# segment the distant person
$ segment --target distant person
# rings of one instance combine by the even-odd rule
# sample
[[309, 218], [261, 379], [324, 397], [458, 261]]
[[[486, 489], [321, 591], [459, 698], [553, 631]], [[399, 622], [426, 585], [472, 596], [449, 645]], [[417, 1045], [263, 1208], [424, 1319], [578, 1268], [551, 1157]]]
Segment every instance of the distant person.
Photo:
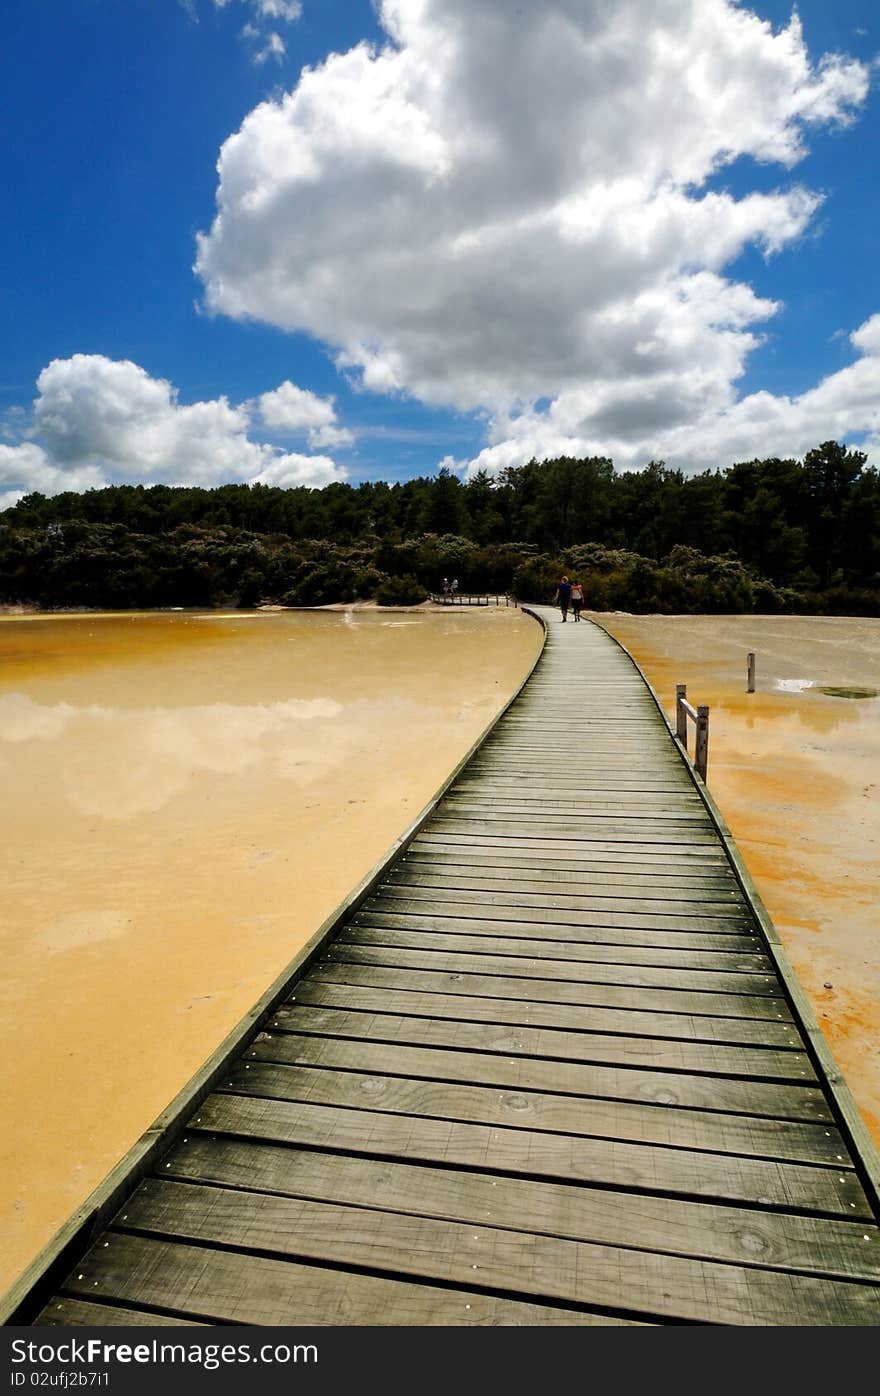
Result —
[[450, 594], [450, 584], [448, 578], [444, 577], [442, 583], [442, 589], [444, 601], [448, 599]]
[[559, 605], [561, 612], [561, 619], [564, 624], [567, 620], [567, 616], [571, 594], [571, 584], [567, 576], [563, 575], [558, 585], [554, 600]]
[[453, 597], [457, 596], [459, 584], [457, 579], [453, 579], [451, 583], [451, 593]]
[[571, 585], [570, 598], [575, 622], [579, 622], [580, 618], [580, 614], [584, 601], [584, 594], [582, 584], [578, 581], [574, 581]]

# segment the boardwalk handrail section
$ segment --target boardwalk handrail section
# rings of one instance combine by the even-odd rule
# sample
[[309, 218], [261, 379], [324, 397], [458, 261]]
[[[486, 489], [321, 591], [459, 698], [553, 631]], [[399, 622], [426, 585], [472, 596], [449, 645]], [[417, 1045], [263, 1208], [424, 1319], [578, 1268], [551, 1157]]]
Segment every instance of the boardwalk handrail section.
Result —
[[705, 783], [707, 777], [709, 726], [709, 714], [710, 710], [708, 705], [700, 705], [696, 708], [686, 700], [686, 684], [676, 684], [676, 737], [681, 741], [686, 753], [688, 745], [688, 717], [694, 722], [696, 730], [694, 769]]
[[486, 606], [490, 605], [510, 607], [518, 607], [519, 603], [515, 595], [508, 593], [503, 594], [481, 593], [476, 594], [456, 592], [442, 593], [431, 592], [430, 599], [433, 604], [444, 605], [469, 605]]

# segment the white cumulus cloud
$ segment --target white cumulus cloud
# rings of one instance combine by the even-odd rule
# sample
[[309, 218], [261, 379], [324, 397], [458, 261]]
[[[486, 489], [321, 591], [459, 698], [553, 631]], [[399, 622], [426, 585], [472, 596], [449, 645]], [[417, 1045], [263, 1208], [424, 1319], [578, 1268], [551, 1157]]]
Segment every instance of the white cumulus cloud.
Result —
[[0, 445], [0, 485], [7, 489], [0, 499], [3, 506], [33, 489], [49, 494], [122, 482], [157, 482], [211, 486], [233, 480], [279, 484], [320, 486], [345, 477], [345, 471], [328, 456], [286, 452], [250, 437], [251, 404], [231, 405], [227, 398], [181, 405], [177, 392], [167, 380], [153, 378], [141, 367], [130, 361], [115, 361], [100, 355], [77, 354], [68, 359], [52, 361], [39, 375], [30, 438], [17, 445]]
[[338, 425], [333, 397], [323, 398], [308, 390], [300, 388], [287, 380], [276, 389], [260, 396], [254, 404], [266, 425], [282, 432], [307, 433], [309, 445], [313, 448], [323, 447], [332, 448], [348, 447], [354, 444], [354, 433], [349, 429]]
[[[303, 72], [294, 91], [260, 104], [221, 147], [215, 223], [198, 241], [197, 266], [210, 310], [308, 333], [335, 348], [338, 366], [365, 389], [486, 414], [492, 460], [518, 461], [533, 442], [541, 455], [566, 440], [624, 441], [629, 447], [701, 428], [707, 445], [713, 425], [737, 411], [736, 383], [776, 304], [724, 273], [747, 246], [773, 256], [802, 237], [822, 199], [788, 174], [803, 156], [811, 129], [849, 124], [863, 105], [870, 81], [867, 66], [839, 54], [811, 60], [797, 14], [780, 30], [732, 0], [495, 0], [381, 0], [377, 11], [388, 41], [376, 50], [364, 42]], [[708, 182], [742, 157], [779, 167], [779, 188], [736, 196]], [[694, 435], [689, 460], [703, 451]]]
[[19, 445], [0, 444], [0, 508], [5, 508], [26, 493], [36, 491], [50, 495], [66, 490], [80, 491], [99, 487], [107, 481], [97, 466], [84, 465], [70, 469], [54, 465], [46, 451], [34, 442], [25, 442]]
[[[658, 405], [635, 394], [627, 399], [627, 383], [607, 382], [561, 394], [543, 413], [529, 409], [516, 416], [499, 417], [492, 424], [493, 440], [470, 465], [470, 473], [486, 469], [490, 474], [532, 458], [609, 454], [620, 468], [643, 466], [649, 459], [664, 459], [678, 468], [696, 470], [758, 457], [799, 457], [824, 440], [858, 436], [872, 464], [880, 464], [880, 317], [877, 313], [848, 338], [859, 354], [854, 362], [825, 377], [816, 387], [792, 397], [759, 391], [727, 404], [720, 402], [710, 411], [671, 410], [669, 422], [660, 425]], [[670, 399], [677, 385], [668, 382], [664, 390]]]

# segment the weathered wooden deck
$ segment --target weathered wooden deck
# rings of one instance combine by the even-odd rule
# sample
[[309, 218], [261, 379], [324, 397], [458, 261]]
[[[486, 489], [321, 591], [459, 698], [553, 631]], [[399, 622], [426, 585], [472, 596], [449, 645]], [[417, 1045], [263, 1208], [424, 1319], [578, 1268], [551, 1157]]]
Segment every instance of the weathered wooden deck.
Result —
[[805, 1023], [725, 842], [644, 681], [624, 651], [590, 623], [561, 625], [552, 613], [545, 652], [531, 680], [406, 850], [197, 1109], [182, 1137], [131, 1191], [116, 1215], [31, 1315], [38, 1324], [170, 1323], [545, 1325], [692, 1323], [749, 1324], [876, 1324], [880, 1315], [880, 1262], [875, 1162], [810, 1023]]

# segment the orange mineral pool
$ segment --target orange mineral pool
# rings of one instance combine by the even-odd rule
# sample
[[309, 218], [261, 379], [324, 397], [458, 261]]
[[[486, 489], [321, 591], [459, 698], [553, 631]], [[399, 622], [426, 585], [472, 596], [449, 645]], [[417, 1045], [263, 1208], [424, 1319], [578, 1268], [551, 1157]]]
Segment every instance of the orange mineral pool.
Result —
[[541, 645], [538, 624], [514, 609], [445, 613], [360, 611], [50, 616], [0, 618], [0, 775], [3, 781], [0, 931], [3, 969], [3, 1103], [4, 1134], [0, 1167], [1, 1288], [5, 1288], [218, 1045], [316, 929], [411, 821], [525, 677]]

